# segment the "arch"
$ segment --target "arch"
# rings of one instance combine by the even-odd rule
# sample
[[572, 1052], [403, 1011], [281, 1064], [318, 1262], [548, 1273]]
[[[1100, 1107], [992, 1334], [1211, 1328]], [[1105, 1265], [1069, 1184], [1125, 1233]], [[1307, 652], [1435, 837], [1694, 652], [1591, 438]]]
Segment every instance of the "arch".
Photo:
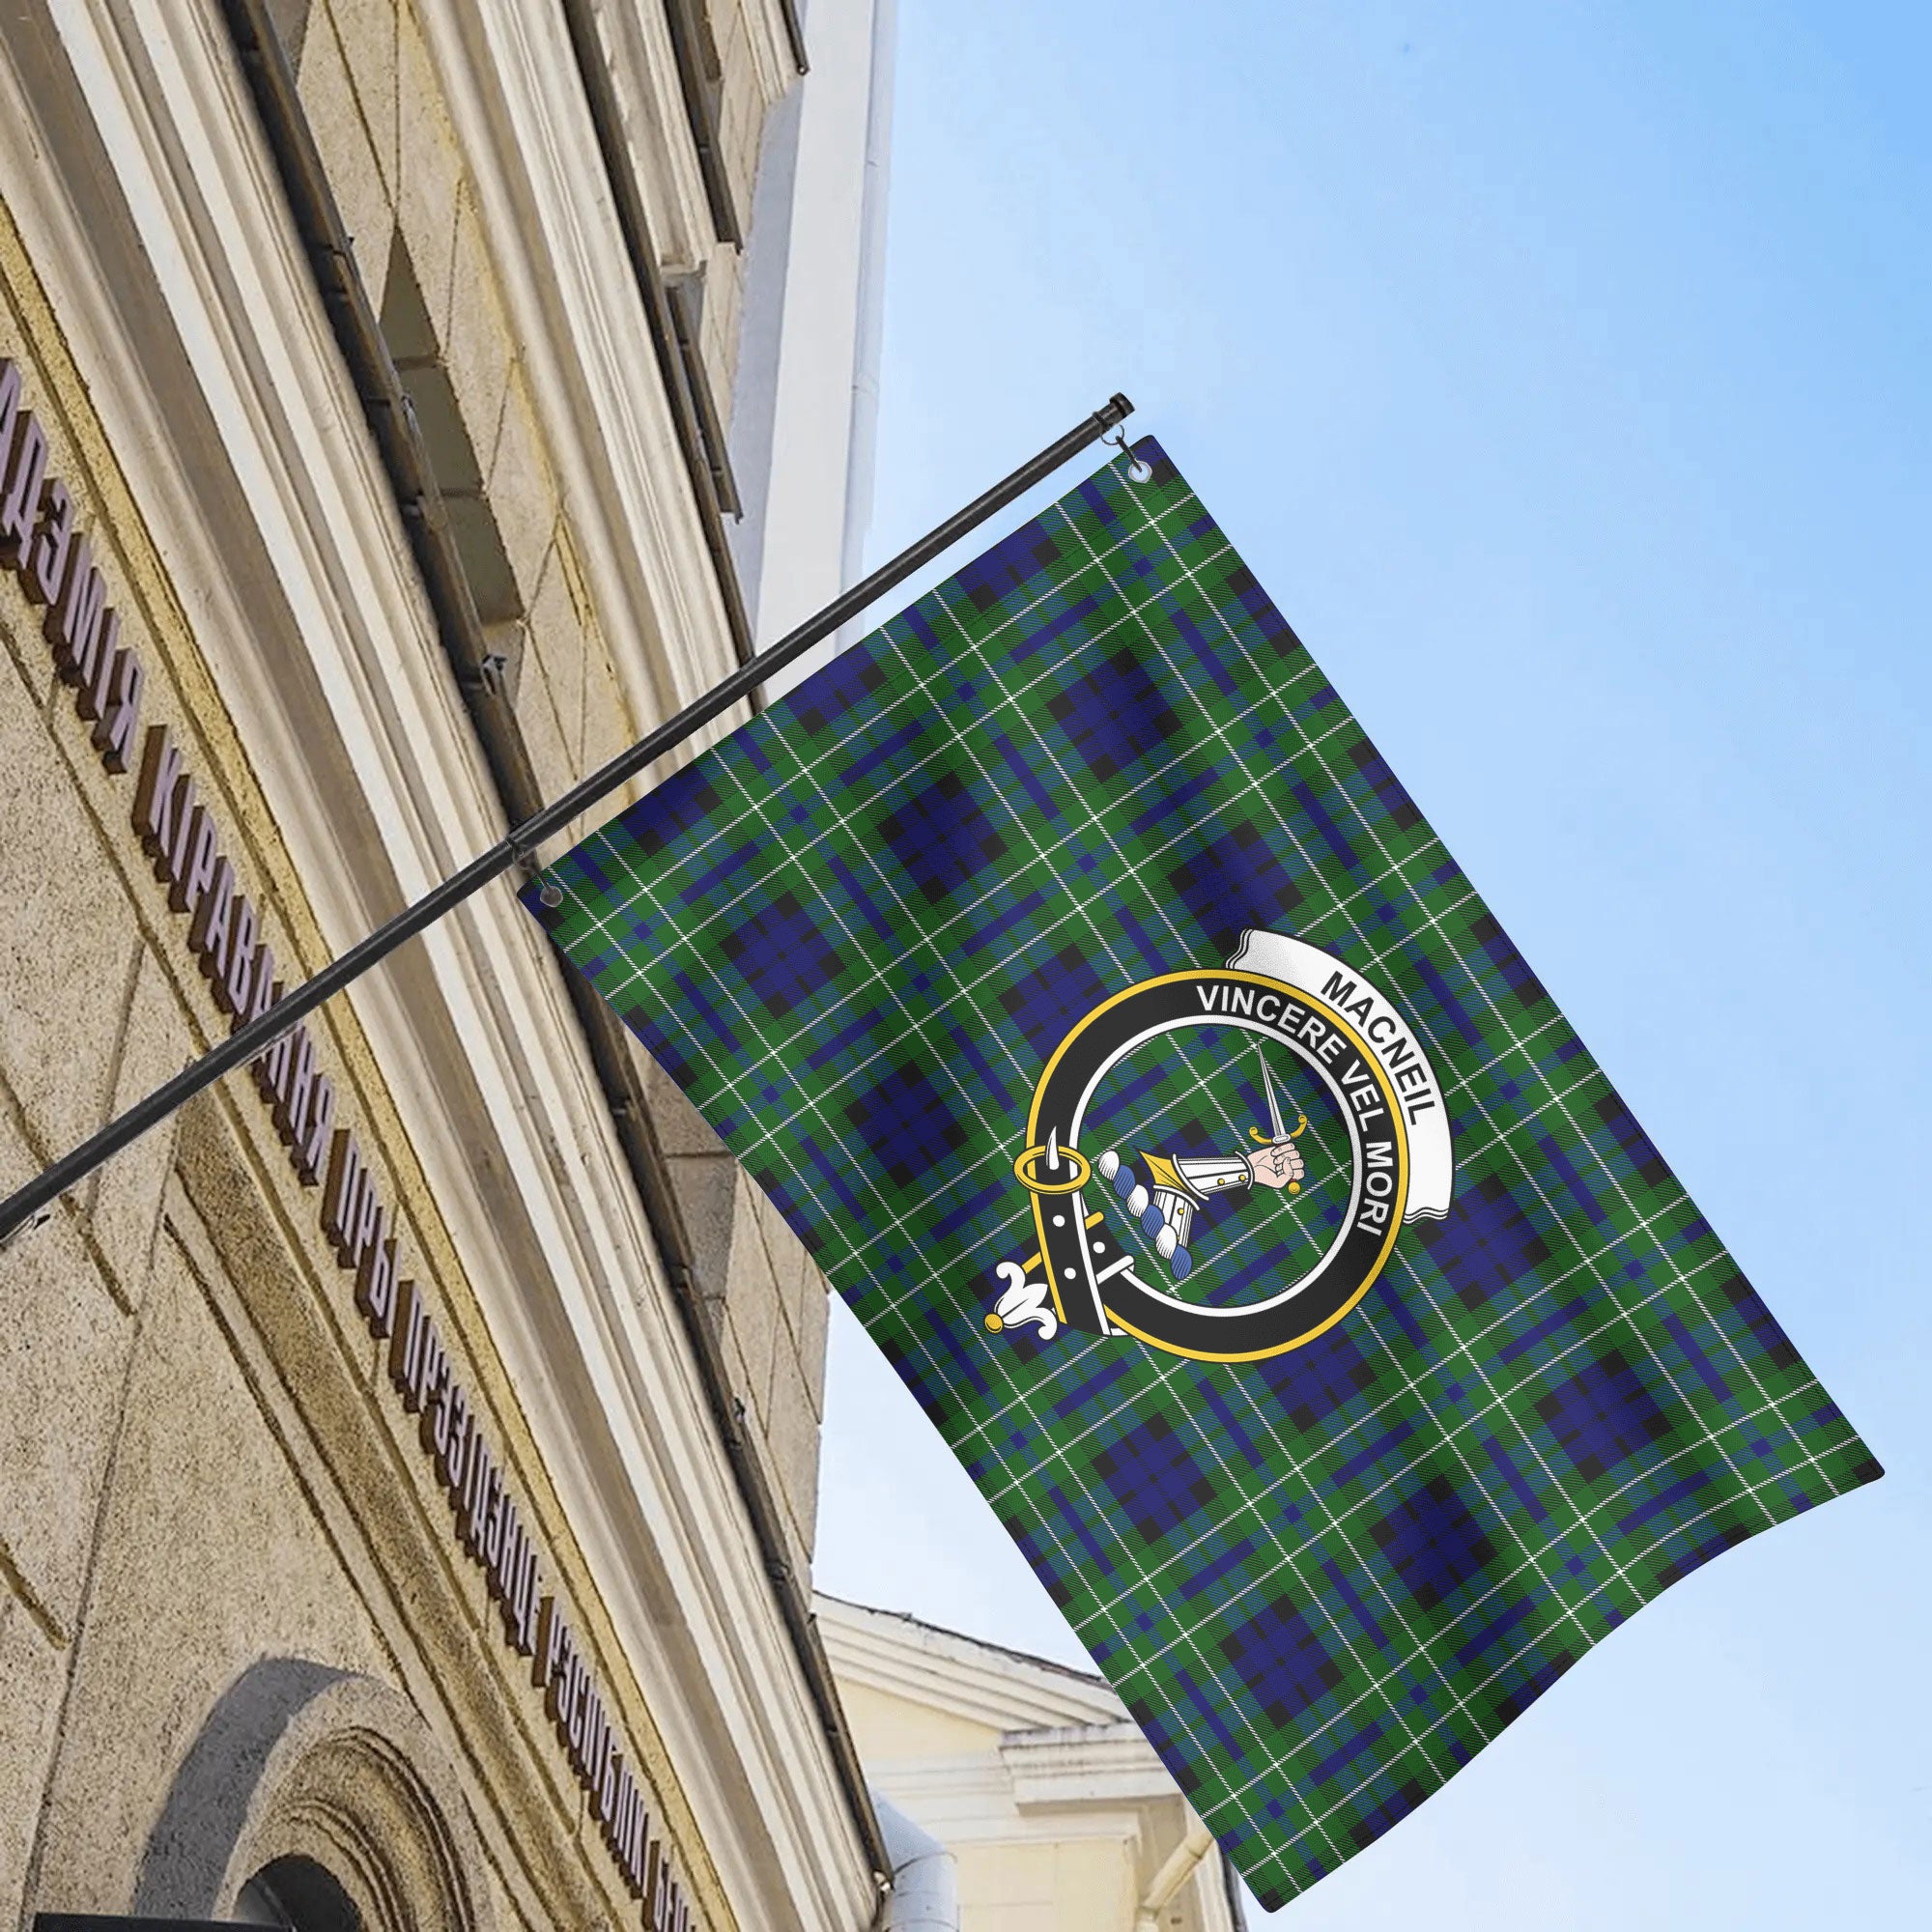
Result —
[[133, 1908], [137, 1916], [211, 1918], [228, 1916], [244, 1882], [278, 1860], [313, 1861], [339, 1884], [371, 1932], [493, 1932], [489, 1899], [476, 1883], [481, 1850], [457, 1774], [415, 1708], [393, 1687], [301, 1659], [272, 1658], [252, 1664], [217, 1699], [179, 1768], [144, 1852]]

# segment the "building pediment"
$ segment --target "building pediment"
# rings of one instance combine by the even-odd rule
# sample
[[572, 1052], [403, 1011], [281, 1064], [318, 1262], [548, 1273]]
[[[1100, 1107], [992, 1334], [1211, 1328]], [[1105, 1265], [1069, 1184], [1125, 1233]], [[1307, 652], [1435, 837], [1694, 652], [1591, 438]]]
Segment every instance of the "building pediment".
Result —
[[814, 1609], [829, 1657], [841, 1680], [955, 1718], [965, 1718], [1002, 1734], [1068, 1731], [1096, 1726], [1133, 1729], [1121, 1698], [1098, 1677], [939, 1629], [903, 1614], [866, 1607], [820, 1595]]

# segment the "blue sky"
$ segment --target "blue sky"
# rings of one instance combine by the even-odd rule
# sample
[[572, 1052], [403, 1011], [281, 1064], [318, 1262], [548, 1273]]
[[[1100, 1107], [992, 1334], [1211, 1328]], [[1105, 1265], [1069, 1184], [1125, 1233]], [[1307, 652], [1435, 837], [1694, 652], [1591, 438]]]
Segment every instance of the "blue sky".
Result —
[[[1692, 1576], [1590, 1656], [1434, 1800], [1272, 1921], [1310, 1932], [1424, 1923], [1434, 1932], [1920, 1926], [1932, 1889], [1927, 1415], [1926, 1101], [1932, 1091], [1926, 846], [1932, 587], [1932, 14], [1895, 7], [1273, 4], [988, 0], [969, 9], [902, 1], [874, 559], [898, 548], [1120, 387], [1235, 539], [1889, 1473], [1883, 1483], [1751, 1542]], [[841, 1309], [835, 1324], [817, 1580], [822, 1587], [1078, 1662], [1078, 1644], [900, 1385]]]

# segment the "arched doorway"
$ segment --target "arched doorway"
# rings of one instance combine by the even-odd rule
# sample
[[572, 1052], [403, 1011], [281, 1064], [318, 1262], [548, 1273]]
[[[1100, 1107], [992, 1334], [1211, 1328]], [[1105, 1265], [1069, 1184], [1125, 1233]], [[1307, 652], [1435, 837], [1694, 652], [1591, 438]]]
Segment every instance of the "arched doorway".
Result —
[[269, 1658], [248, 1668], [217, 1700], [180, 1766], [144, 1855], [134, 1910], [142, 1916], [237, 1919], [294, 1932], [493, 1932], [487, 1897], [476, 1883], [480, 1850], [458, 1776], [412, 1704], [391, 1686], [301, 1660]]
[[253, 1925], [279, 1928], [284, 1932], [364, 1932], [362, 1918], [348, 1891], [327, 1867], [309, 1857], [293, 1854], [277, 1857], [252, 1874], [239, 1889], [231, 1915], [235, 1920]]

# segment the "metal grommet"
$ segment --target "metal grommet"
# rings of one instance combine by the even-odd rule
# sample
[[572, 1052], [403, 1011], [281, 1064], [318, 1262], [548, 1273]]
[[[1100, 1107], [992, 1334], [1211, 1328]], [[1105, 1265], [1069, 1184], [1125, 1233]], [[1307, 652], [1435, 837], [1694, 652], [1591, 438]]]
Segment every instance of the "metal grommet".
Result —
[[1135, 455], [1129, 444], [1123, 427], [1103, 440], [1118, 446], [1126, 461], [1126, 473], [1129, 481], [1137, 485], [1143, 485], [1151, 479], [1153, 472], [1151, 466]]
[[554, 908], [562, 903], [563, 895], [561, 888], [551, 879], [542, 876], [534, 850], [518, 847], [513, 852], [513, 863], [523, 873], [526, 881], [538, 882], [538, 898], [545, 908]]

